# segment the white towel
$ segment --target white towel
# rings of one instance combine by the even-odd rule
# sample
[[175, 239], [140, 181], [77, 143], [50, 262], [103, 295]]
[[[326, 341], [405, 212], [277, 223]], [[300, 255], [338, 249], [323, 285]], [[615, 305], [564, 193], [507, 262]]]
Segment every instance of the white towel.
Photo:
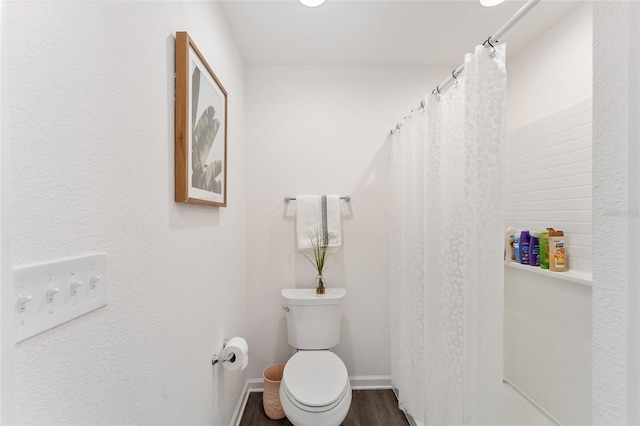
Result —
[[296, 217], [298, 249], [311, 249], [311, 238], [319, 233], [321, 236], [329, 236], [329, 247], [337, 247], [341, 245], [341, 226], [340, 199], [339, 195], [328, 195], [324, 196], [316, 195], [296, 195], [297, 214]]

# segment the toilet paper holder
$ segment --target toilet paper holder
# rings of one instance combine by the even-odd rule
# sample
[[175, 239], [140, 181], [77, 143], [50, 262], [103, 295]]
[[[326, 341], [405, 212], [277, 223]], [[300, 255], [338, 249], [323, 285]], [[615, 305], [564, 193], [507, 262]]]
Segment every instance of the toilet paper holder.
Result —
[[[218, 363], [219, 362], [235, 362], [236, 358], [235, 352], [231, 352], [227, 357], [221, 358], [221, 356], [215, 353], [212, 357], [212, 365], [214, 365]], [[224, 339], [223, 345], [223, 349], [228, 345], [229, 339]]]

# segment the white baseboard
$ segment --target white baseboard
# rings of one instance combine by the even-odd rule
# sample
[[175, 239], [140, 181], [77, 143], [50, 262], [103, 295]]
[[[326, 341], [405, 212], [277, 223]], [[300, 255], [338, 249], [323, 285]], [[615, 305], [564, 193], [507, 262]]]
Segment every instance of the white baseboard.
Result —
[[350, 383], [353, 390], [357, 390], [392, 389], [391, 380], [391, 375], [376, 375], [374, 376], [354, 376], [350, 377]]
[[[239, 426], [250, 393], [255, 392], [261, 392], [264, 390], [262, 378], [254, 378], [246, 381], [235, 410], [232, 418], [230, 422], [230, 426]], [[349, 379], [353, 390], [392, 389], [391, 382], [391, 377], [388, 375], [376, 375], [372, 376], [351, 376]]]
[[255, 378], [253, 379], [248, 379], [247, 382], [248, 388], [248, 392], [263, 392], [264, 388], [264, 382], [262, 378]]
[[229, 425], [232, 426], [239, 426], [244, 410], [246, 406], [249, 395], [249, 380], [247, 380], [244, 386], [237, 404], [230, 422]]

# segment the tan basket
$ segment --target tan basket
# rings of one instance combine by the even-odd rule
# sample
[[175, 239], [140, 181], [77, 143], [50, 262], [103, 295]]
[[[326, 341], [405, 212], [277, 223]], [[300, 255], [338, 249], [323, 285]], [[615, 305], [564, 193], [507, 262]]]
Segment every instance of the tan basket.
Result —
[[279, 391], [285, 365], [283, 364], [275, 364], [266, 368], [263, 373], [264, 384], [263, 401], [263, 405], [266, 415], [270, 418], [276, 420], [283, 419], [285, 415], [280, 402]]

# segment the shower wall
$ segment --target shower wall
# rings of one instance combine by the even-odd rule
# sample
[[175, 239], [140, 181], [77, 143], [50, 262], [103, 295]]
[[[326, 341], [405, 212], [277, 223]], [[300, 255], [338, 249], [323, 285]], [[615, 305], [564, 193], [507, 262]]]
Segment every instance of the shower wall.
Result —
[[569, 254], [569, 270], [590, 274], [592, 269], [592, 103], [590, 98], [508, 133], [506, 159], [505, 219], [507, 224], [518, 229], [543, 230], [549, 227], [562, 230], [565, 234], [565, 243]]
[[592, 152], [592, 3], [584, 1], [509, 62], [507, 123], [508, 135], [505, 223], [522, 229], [542, 229], [547, 226], [565, 230], [567, 237], [571, 274], [584, 278], [581, 283], [559, 279], [561, 273], [538, 274], [527, 268], [505, 267], [505, 306], [504, 377], [562, 424], [591, 424], [591, 282]]
[[[507, 265], [505, 272], [504, 377], [535, 401], [562, 424], [591, 424], [591, 278], [592, 140], [592, 105], [589, 99], [555, 113], [510, 133], [508, 137], [507, 160], [507, 181], [505, 199], [507, 223], [521, 229], [543, 229], [546, 225], [564, 230], [566, 247], [570, 255], [569, 272], [555, 273], [528, 266], [514, 268], [512, 263]], [[531, 167], [522, 168], [524, 162]]]
[[543, 34], [534, 38], [521, 50], [512, 56], [508, 56], [507, 68], [508, 76], [507, 108], [506, 127], [508, 132], [543, 118], [549, 114], [566, 108], [592, 96], [593, 73], [592, 52], [593, 2], [583, 1], [553, 25]]

